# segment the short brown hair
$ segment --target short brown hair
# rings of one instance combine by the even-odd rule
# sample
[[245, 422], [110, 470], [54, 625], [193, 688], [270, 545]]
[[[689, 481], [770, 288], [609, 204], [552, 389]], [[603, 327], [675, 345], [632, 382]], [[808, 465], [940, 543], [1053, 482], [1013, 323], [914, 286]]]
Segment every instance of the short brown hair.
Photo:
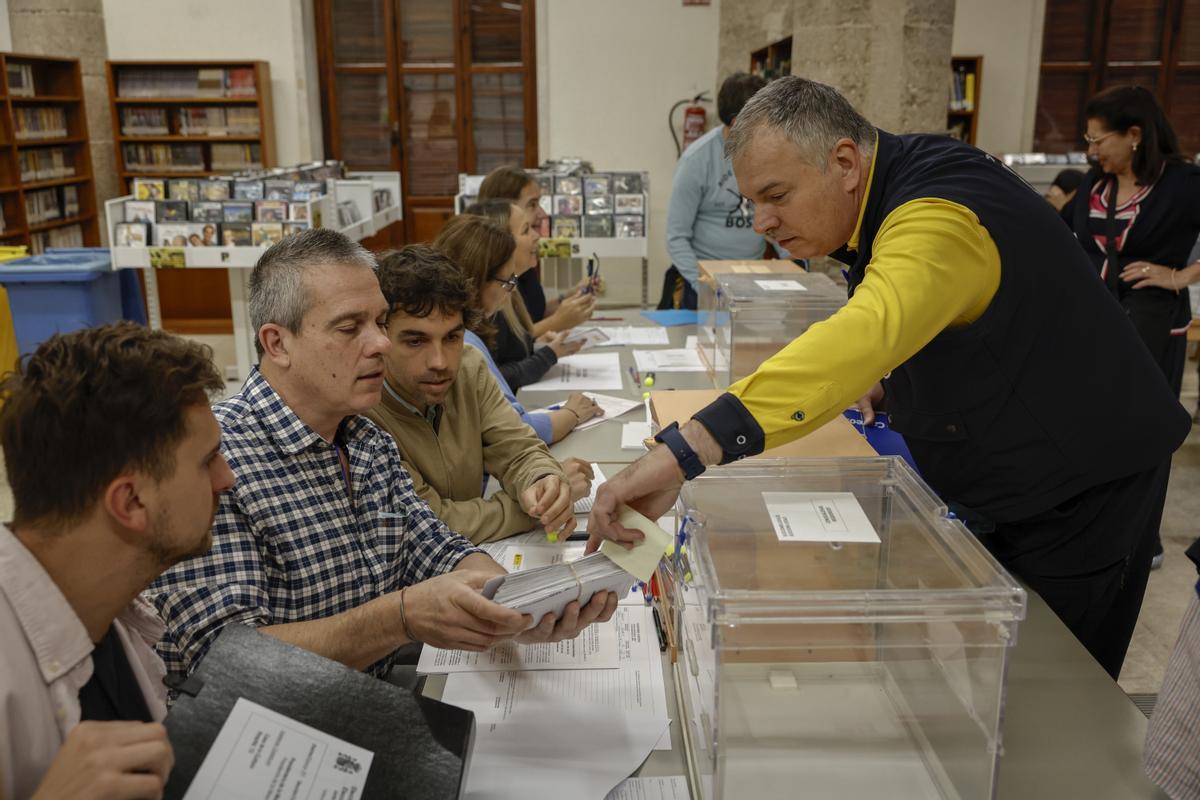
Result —
[[478, 195], [479, 200], [501, 199], [515, 202], [526, 186], [536, 179], [521, 167], [506, 165], [498, 167], [488, 174], [481, 183]]
[[435, 308], [443, 314], [461, 313], [465, 327], [473, 331], [478, 325], [481, 313], [474, 299], [475, 290], [472, 283], [450, 258], [428, 245], [414, 244], [384, 254], [379, 263], [378, 273], [381, 289], [389, 305], [389, 313], [400, 311], [412, 317], [420, 318], [429, 315]]
[[[448, 257], [461, 270], [473, 288], [474, 307], [482, 312], [482, 293], [488, 281], [508, 262], [516, 248], [516, 242], [508, 228], [486, 218], [470, 215], [459, 215], [448, 221], [433, 243], [433, 248]], [[479, 322], [473, 330], [490, 344], [494, 340], [495, 328], [481, 313]]]
[[0, 435], [8, 477], [15, 498], [14, 525], [37, 522], [62, 527], [86, 515], [108, 484], [125, 470], [136, 469], [159, 481], [174, 473], [174, 449], [186, 434], [185, 411], [225, 387], [207, 346], [127, 321], [48, 338], [3, 384], [4, 407], [0, 414]]

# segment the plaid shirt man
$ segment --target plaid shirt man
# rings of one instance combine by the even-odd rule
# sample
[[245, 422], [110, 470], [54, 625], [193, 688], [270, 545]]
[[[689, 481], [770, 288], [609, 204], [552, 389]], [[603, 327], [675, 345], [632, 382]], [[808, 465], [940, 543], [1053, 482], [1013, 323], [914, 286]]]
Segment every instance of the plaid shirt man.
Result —
[[[207, 555], [181, 563], [162, 575], [147, 592], [168, 627], [158, 649], [172, 675], [191, 673], [224, 626], [233, 623], [261, 626], [320, 619], [353, 609], [379, 596], [452, 570], [467, 555], [480, 551], [441, 522], [414, 492], [393, 439], [364, 417], [352, 416], [343, 420], [333, 445], [325, 441], [293, 413], [256, 368], [238, 394], [213, 407], [223, 432], [222, 451], [237, 478], [234, 488], [222, 495], [213, 530], [214, 544]], [[373, 664], [367, 672], [382, 676], [392, 667], [392, 655]], [[348, 496], [338, 448], [345, 449], [352, 493]]]

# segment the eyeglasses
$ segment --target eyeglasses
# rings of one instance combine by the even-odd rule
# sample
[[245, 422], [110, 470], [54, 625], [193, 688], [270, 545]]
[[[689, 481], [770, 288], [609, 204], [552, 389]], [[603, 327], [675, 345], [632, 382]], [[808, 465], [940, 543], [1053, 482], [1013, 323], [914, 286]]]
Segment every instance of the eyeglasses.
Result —
[[1099, 144], [1099, 143], [1113, 135], [1115, 135], [1116, 131], [1111, 131], [1109, 132], [1097, 137], [1093, 137], [1086, 133], [1083, 136], [1084, 141], [1090, 146]]
[[501, 284], [507, 292], [512, 292], [518, 287], [518, 277], [515, 275], [507, 279], [501, 279], [493, 277], [488, 279]]

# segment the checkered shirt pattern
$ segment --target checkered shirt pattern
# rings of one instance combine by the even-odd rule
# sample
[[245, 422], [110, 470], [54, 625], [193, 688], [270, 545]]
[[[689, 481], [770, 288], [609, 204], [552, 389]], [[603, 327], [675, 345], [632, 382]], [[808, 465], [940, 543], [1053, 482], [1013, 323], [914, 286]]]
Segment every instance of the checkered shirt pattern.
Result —
[[[255, 368], [238, 394], [213, 407], [222, 429], [222, 451], [237, 478], [234, 488], [222, 495], [213, 528], [213, 548], [204, 556], [182, 562], [161, 576], [146, 592], [168, 627], [158, 649], [172, 675], [190, 674], [224, 626], [237, 622], [255, 627], [325, 618], [354, 608], [384, 594], [452, 570], [464, 556], [480, 551], [445, 525], [416, 494], [393, 439], [364, 417], [354, 416], [344, 419], [335, 440], [346, 452], [354, 498], [348, 497], [337, 449], [299, 419]], [[393, 655], [373, 664], [367, 671], [380, 676], [391, 668]]]

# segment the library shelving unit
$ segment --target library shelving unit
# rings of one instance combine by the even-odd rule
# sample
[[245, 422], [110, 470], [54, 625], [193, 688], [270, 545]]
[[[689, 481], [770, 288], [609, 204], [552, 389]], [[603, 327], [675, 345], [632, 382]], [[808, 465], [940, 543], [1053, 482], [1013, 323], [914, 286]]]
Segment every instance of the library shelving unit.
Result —
[[[225, 174], [241, 166], [213, 162], [214, 145], [225, 144], [258, 147], [259, 162], [243, 166], [267, 168], [274, 166], [275, 148], [269, 66], [265, 61], [107, 61], [107, 73], [118, 174], [125, 192], [132, 177], [206, 177]], [[144, 145], [164, 153], [179, 153], [190, 146], [202, 155], [201, 163], [175, 165], [164, 163], [158, 171], [138, 168], [128, 156]], [[238, 114], [239, 120], [256, 119], [257, 125], [248, 129], [211, 120], [204, 121], [194, 132], [186, 117], [198, 111], [210, 111], [217, 115]], [[146, 124], [146, 114], [162, 114], [161, 124]], [[231, 77], [246, 78], [252, 76], [252, 82], [237, 80], [231, 84]], [[219, 84], [210, 80], [220, 75]]]
[[759, 76], [768, 81], [791, 74], [792, 46], [792, 38], [790, 36], [751, 53], [751, 61], [750, 70], [751, 74]]
[[983, 56], [952, 56], [947, 127], [950, 135], [972, 144], [976, 143], [980, 104], [981, 83], [983, 66]]
[[66, 58], [0, 53], [0, 73], [5, 77], [0, 92], [0, 107], [4, 108], [0, 124], [0, 206], [3, 216], [0, 245], [28, 245], [34, 253], [53, 246], [98, 246], [100, 242], [95, 193], [79, 60]]
[[[238, 165], [213, 163], [213, 153], [231, 145], [257, 148], [261, 168], [275, 167], [276, 154], [269, 66], [265, 61], [108, 61], [106, 65], [116, 162], [121, 192], [129, 192], [133, 178], [204, 178], [236, 172]], [[226, 280], [217, 270], [167, 273], [158, 288], [161, 298], [161, 312], [169, 330], [189, 334], [211, 334], [232, 332], [232, 300]], [[160, 165], [157, 170], [135, 169], [126, 156], [141, 152], [181, 153], [189, 149], [200, 158], [185, 171]], [[237, 125], [220, 126], [222, 116], [236, 117]], [[246, 120], [256, 120], [257, 126], [245, 127]]]

